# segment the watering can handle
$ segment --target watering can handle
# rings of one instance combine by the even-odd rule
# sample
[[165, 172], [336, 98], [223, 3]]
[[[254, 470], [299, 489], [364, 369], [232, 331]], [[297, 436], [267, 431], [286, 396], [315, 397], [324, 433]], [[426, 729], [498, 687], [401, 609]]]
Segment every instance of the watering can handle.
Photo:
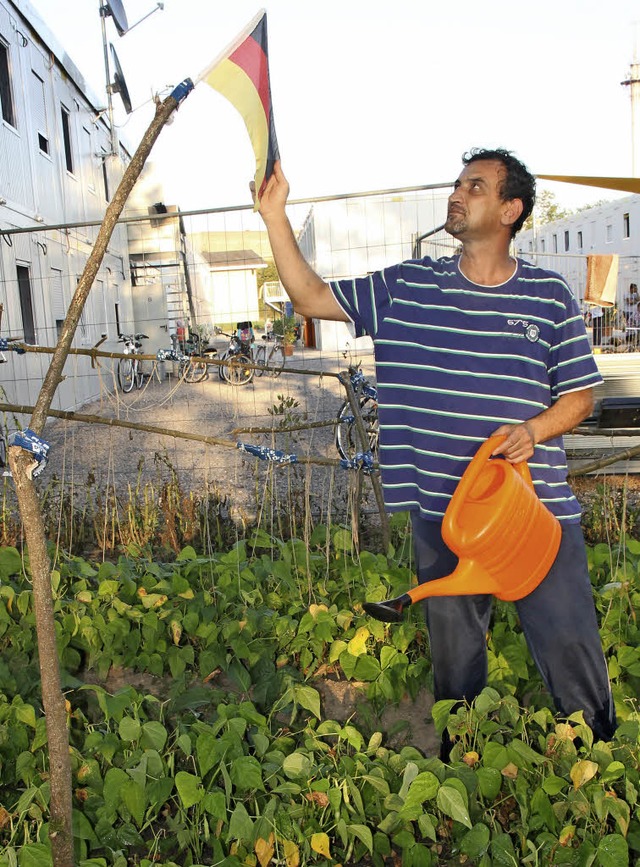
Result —
[[[477, 477], [483, 468], [485, 463], [490, 457], [495, 448], [506, 440], [506, 435], [496, 435], [488, 438], [480, 447], [465, 471], [458, 484], [455, 494], [456, 501], [460, 503], [464, 501], [476, 481]], [[513, 468], [517, 471], [528, 485], [533, 489], [533, 484], [531, 474], [526, 460], [516, 464], [512, 464]]]

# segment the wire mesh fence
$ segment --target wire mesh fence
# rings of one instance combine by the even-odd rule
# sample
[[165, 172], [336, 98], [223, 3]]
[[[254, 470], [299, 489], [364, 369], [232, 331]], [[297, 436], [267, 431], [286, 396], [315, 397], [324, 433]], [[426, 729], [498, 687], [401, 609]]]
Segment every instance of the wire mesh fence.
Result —
[[[366, 532], [382, 533], [385, 524], [375, 486], [376, 474], [342, 466], [335, 433], [346, 396], [340, 373], [358, 365], [373, 384], [375, 380], [372, 346], [368, 339], [356, 341], [344, 323], [293, 320], [292, 355], [283, 358], [279, 376], [261, 366], [273, 343], [262, 339], [274, 333], [284, 346], [291, 309], [277, 278], [266, 233], [259, 217], [248, 208], [190, 214], [156, 205], [142, 213], [131, 211], [117, 231], [128, 235], [129, 259], [108, 253], [90, 294], [69, 359], [44, 436], [51, 446], [48, 468], [40, 482], [52, 529], [69, 546], [94, 545], [108, 552], [126, 544], [143, 545], [159, 541], [175, 550], [190, 541], [204, 548], [214, 546], [228, 531], [238, 539], [249, 526], [259, 525], [277, 537], [313, 532], [315, 527], [338, 523], [352, 526], [355, 539]], [[293, 203], [288, 210], [303, 253], [324, 279], [360, 275], [413, 256], [453, 254], [456, 242], [442, 230], [449, 186], [438, 186]], [[6, 272], [3, 335], [25, 339], [30, 344], [24, 354], [7, 352], [1, 368], [5, 430], [26, 426], [72, 293], [95, 234], [95, 226], [75, 227], [18, 234], [11, 240], [27, 271]], [[252, 330], [245, 383], [229, 381], [221, 375], [232, 332], [247, 322]], [[139, 387], [124, 394], [117, 375], [123, 348], [119, 335], [142, 333]], [[206, 353], [207, 371], [199, 382], [190, 381], [176, 358], [195, 348]], [[4, 541], [12, 541], [19, 529], [11, 508], [9, 483], [4, 482]], [[371, 451], [368, 431], [362, 441], [354, 426], [350, 432], [353, 453]], [[256, 347], [265, 345], [265, 353], [257, 359]]]

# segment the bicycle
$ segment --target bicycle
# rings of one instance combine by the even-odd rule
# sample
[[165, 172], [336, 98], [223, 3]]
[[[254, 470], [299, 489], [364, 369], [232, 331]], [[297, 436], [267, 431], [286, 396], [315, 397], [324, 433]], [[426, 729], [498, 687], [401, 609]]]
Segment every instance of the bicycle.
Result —
[[201, 350], [190, 349], [186, 352], [173, 348], [167, 349], [159, 349], [155, 355], [158, 362], [170, 361], [178, 363], [180, 379], [190, 384], [202, 382], [209, 377], [209, 366], [206, 359], [217, 355], [217, 350], [211, 346]]
[[219, 368], [219, 377], [230, 384], [240, 386], [250, 383], [253, 379], [255, 371], [252, 366], [253, 358], [251, 340], [243, 339], [237, 331], [231, 334], [216, 328], [216, 333], [228, 337], [230, 342], [228, 347], [220, 357], [222, 363]]
[[130, 357], [122, 358], [118, 361], [117, 375], [118, 383], [121, 389], [124, 393], [128, 393], [132, 391], [135, 385], [138, 389], [142, 388], [144, 377], [141, 361], [135, 357], [139, 352], [142, 346], [141, 340], [148, 339], [148, 335], [141, 333], [126, 335], [119, 335], [118, 342], [124, 343], [123, 353]]
[[209, 365], [206, 360], [217, 356], [217, 349], [206, 342], [204, 338], [194, 333], [186, 345], [184, 354], [180, 357], [180, 375], [187, 383], [198, 383], [206, 380], [209, 376]]
[[[348, 370], [351, 384], [359, 404], [359, 409], [366, 433], [368, 444], [368, 448], [374, 459], [377, 457], [379, 441], [379, 431], [377, 389], [366, 379], [359, 366], [349, 365]], [[352, 460], [356, 454], [362, 451], [362, 445], [357, 429], [355, 417], [349, 400], [345, 399], [338, 412], [335, 434], [335, 444], [338, 452], [343, 459]]]
[[[259, 344], [253, 354], [254, 361], [258, 365], [262, 365], [255, 372], [256, 377], [265, 374], [276, 379], [280, 374], [285, 364], [285, 358], [283, 345], [279, 337], [270, 332], [261, 336], [263, 343]], [[269, 342], [273, 342], [272, 346], [268, 346]]]

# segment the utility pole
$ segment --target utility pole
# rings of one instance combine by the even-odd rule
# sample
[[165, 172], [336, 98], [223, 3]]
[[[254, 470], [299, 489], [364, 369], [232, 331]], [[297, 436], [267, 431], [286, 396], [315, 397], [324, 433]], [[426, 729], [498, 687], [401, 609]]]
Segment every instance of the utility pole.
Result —
[[640, 167], [640, 156], [638, 152], [640, 145], [640, 63], [638, 60], [638, 34], [639, 26], [636, 22], [636, 35], [633, 60], [630, 67], [627, 79], [620, 84], [629, 87], [631, 102], [631, 123], [632, 145], [632, 176], [637, 178]]

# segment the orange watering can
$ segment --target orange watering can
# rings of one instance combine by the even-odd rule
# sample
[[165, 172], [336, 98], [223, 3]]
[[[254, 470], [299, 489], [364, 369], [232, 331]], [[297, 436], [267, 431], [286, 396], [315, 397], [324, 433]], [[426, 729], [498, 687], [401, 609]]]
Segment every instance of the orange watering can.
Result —
[[511, 601], [523, 598], [538, 586], [554, 562], [560, 544], [561, 530], [558, 520], [541, 502], [536, 495], [527, 462], [512, 464], [500, 457], [490, 459], [491, 453], [507, 437], [495, 436], [483, 443], [463, 474], [445, 513], [442, 526], [442, 536], [446, 544], [460, 559], [452, 575], [426, 582], [393, 599], [377, 603], [369, 602], [364, 604], [365, 611], [378, 620], [399, 622], [406, 607], [428, 597], [476, 594], [491, 594], [503, 600]]

